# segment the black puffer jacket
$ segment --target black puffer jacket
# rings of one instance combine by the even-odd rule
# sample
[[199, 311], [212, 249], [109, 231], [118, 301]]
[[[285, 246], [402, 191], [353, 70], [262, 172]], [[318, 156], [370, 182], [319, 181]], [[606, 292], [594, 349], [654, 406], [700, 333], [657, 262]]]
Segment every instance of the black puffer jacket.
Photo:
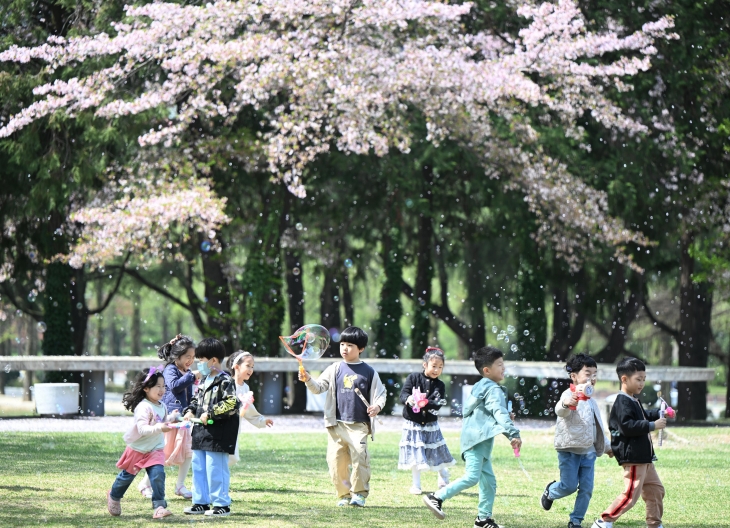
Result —
[[209, 387], [203, 391], [205, 380], [201, 380], [200, 389], [183, 413], [190, 411], [199, 419], [203, 413], [208, 412], [209, 419], [213, 420], [213, 424], [195, 424], [192, 431], [192, 450], [199, 450], [234, 454], [238, 435], [240, 402], [236, 396], [236, 389], [234, 380], [227, 373], [220, 373]]
[[609, 421], [609, 427], [611, 434], [611, 445], [614, 456], [620, 465], [628, 463], [643, 464], [650, 463], [656, 459], [649, 433], [654, 430], [653, 422], [659, 419], [659, 410], [645, 410], [640, 402], [621, 392], [617, 396], [611, 411]]
[[[411, 373], [407, 378], [403, 386], [400, 397], [401, 404], [404, 404], [403, 417], [413, 422], [424, 425], [438, 420], [438, 412], [441, 406], [438, 402], [445, 397], [445, 385], [441, 380], [427, 377], [423, 372], [418, 373]], [[420, 391], [426, 393], [428, 400], [428, 404], [418, 413], [413, 412], [412, 407], [406, 404], [408, 397], [411, 396], [414, 388], [420, 388]]]

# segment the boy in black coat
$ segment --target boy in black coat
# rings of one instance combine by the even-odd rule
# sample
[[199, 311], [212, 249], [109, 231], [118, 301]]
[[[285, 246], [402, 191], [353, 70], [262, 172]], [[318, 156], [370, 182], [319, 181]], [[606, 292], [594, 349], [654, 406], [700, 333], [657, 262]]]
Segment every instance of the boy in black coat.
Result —
[[612, 437], [611, 446], [617, 461], [624, 469], [625, 489], [594, 524], [592, 528], [613, 528], [613, 523], [623, 514], [634, 506], [640, 495], [646, 504], [646, 520], [648, 528], [662, 528], [663, 502], [665, 491], [653, 463], [656, 459], [650, 437], [650, 431], [666, 428], [666, 419], [659, 416], [659, 410], [645, 411], [635, 395], [640, 394], [644, 387], [646, 379], [645, 365], [640, 360], [633, 358], [626, 358], [617, 365], [617, 373], [621, 382], [621, 392], [618, 394], [610, 414], [609, 427]]

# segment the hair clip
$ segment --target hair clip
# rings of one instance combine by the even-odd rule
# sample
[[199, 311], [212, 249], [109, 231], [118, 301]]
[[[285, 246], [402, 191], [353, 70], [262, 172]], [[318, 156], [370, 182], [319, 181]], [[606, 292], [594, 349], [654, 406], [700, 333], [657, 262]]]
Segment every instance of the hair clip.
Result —
[[153, 374], [157, 373], [161, 373], [164, 369], [164, 365], [158, 365], [157, 367], [151, 366], [147, 375], [143, 381], [143, 384], [147, 382], [151, 377]]

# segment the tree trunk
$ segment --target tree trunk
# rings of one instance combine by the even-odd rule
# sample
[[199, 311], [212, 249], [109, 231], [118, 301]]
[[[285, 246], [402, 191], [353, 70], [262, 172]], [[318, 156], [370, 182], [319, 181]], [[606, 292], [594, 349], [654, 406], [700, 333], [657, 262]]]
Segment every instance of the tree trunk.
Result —
[[467, 295], [466, 303], [468, 311], [468, 319], [470, 323], [471, 336], [469, 346], [472, 351], [475, 351], [486, 346], [486, 338], [484, 304], [485, 298], [484, 274], [481, 264], [480, 242], [474, 241], [472, 234], [466, 242], [465, 248], [468, 260], [466, 269]]
[[170, 334], [170, 323], [169, 316], [170, 304], [167, 299], [163, 299], [162, 304], [162, 312], [160, 315], [160, 326], [162, 335], [159, 342], [162, 343], [168, 342], [172, 337]]
[[[94, 350], [94, 355], [98, 356], [102, 355], [104, 337], [103, 314], [101, 313], [96, 315], [96, 336]], [[101, 281], [96, 281], [95, 288], [96, 306], [98, 307], [102, 305], [103, 301], [103, 286]], [[163, 309], [163, 311], [163, 317], [167, 317]]]
[[[338, 273], [332, 269], [328, 268], [324, 270], [322, 289], [320, 295], [320, 320], [322, 325], [329, 330], [333, 329], [342, 330], [340, 309], [339, 284], [337, 280]], [[338, 357], [339, 353], [339, 344], [332, 340], [328, 349], [325, 355], [327, 357]]]
[[[304, 326], [304, 310], [303, 267], [299, 259], [298, 253], [291, 248], [286, 250], [285, 258], [288, 299], [289, 321], [290, 321], [289, 334]], [[293, 397], [290, 407], [290, 412], [295, 413], [302, 413], [306, 411], [307, 392], [306, 385], [298, 380], [296, 373], [291, 379], [291, 384], [289, 384], [289, 377], [287, 377], [287, 383], [293, 393]]]
[[[210, 330], [224, 345], [228, 354], [233, 352], [232, 346], [230, 318], [231, 306], [230, 307], [229, 285], [222, 266], [222, 253], [208, 252], [201, 251], [202, 262], [205, 290], [207, 321], [207, 326]], [[227, 251], [224, 247], [223, 252]]]
[[[37, 355], [38, 345], [37, 328], [35, 322], [31, 317], [26, 320], [26, 347], [25, 354], [30, 356], [33, 355]], [[34, 372], [29, 370], [24, 371], [23, 390], [23, 401], [32, 401], [32, 391]]]
[[141, 297], [138, 291], [134, 291], [131, 297], [131, 300], [133, 307], [130, 325], [131, 339], [131, 347], [130, 352], [132, 356], [141, 356]]
[[[596, 362], [613, 363], [626, 351], [625, 344], [630, 325], [636, 318], [643, 305], [643, 293], [644, 287], [643, 278], [639, 275], [634, 275], [627, 289], [625, 279], [625, 268], [618, 263], [615, 268], [615, 286], [622, 293], [616, 305], [612, 320], [612, 327], [608, 334], [608, 342], [595, 356]], [[628, 299], [625, 298], [628, 292]]]
[[86, 351], [86, 341], [87, 335], [89, 314], [85, 299], [85, 295], [87, 283], [83, 269], [73, 270], [73, 276], [71, 280], [71, 332], [73, 337], [74, 355], [84, 355]]
[[344, 303], [345, 317], [344, 326], [353, 326], [355, 317], [354, 312], [354, 301], [350, 285], [349, 273], [344, 273], [342, 276], [342, 282], [341, 286], [342, 292], [342, 302]]
[[[585, 327], [586, 315], [586, 308], [583, 304], [585, 297], [585, 271], [581, 269], [575, 277], [574, 290], [574, 296], [567, 284], [553, 289], [553, 322], [552, 337], [547, 357], [548, 361], [565, 361], [581, 338]], [[571, 306], [571, 298], [575, 298], [575, 303]]]
[[430, 329], [431, 298], [432, 282], [434, 274], [433, 267], [433, 226], [431, 214], [432, 208], [432, 199], [431, 188], [433, 180], [432, 166], [424, 165], [422, 169], [423, 180], [421, 189], [422, 195], [426, 202], [425, 206], [420, 206], [417, 238], [416, 273], [413, 302], [413, 327], [411, 331], [411, 357], [416, 358], [421, 357], [429, 343]]
[[[74, 335], [72, 331], [71, 284], [74, 270], [68, 265], [58, 262], [53, 262], [48, 265], [46, 287], [44, 294], [44, 320], [46, 327], [43, 337], [42, 347], [43, 355], [74, 355], [76, 350]], [[50, 371], [45, 373], [44, 382], [67, 382], [73, 377], [71, 373], [59, 371]]]

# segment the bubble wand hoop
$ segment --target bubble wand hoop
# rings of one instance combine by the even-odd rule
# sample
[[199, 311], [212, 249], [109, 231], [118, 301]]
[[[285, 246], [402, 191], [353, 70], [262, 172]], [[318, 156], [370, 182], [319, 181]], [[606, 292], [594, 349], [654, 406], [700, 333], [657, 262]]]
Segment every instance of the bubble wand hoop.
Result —
[[[299, 372], [303, 377], [306, 371], [301, 360], [309, 360], [320, 359], [330, 345], [330, 335], [328, 330], [321, 325], [311, 324], [299, 328], [292, 336], [278, 336], [285, 348], [299, 363]], [[301, 352], [298, 354], [293, 351], [292, 346], [301, 346]]]

